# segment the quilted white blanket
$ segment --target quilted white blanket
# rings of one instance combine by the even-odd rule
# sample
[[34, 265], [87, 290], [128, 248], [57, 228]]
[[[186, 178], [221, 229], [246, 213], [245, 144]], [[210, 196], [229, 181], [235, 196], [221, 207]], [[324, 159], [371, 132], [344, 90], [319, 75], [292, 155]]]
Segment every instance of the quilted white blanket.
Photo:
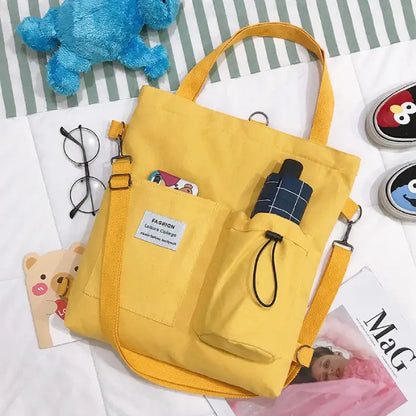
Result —
[[[135, 98], [118, 101], [0, 120], [0, 248], [1, 252], [0, 273], [0, 414], [4, 416], [95, 415], [121, 416], [150, 415], [210, 416], [215, 414], [205, 398], [161, 388], [145, 381], [130, 372], [110, 348], [98, 342], [83, 340], [45, 350], [38, 348], [24, 283], [23, 256], [30, 252], [44, 253], [68, 247], [77, 240], [86, 243], [93, 223], [93, 216], [80, 214], [71, 220], [68, 214], [71, 208], [68, 196], [70, 185], [84, 173], [68, 161], [63, 152], [59, 127], [70, 129], [81, 124], [93, 129], [100, 137], [102, 147], [99, 156], [91, 165], [91, 173], [105, 181], [110, 171], [110, 157], [117, 151], [105, 135], [111, 119], [128, 121], [136, 104]], [[364, 120], [370, 104], [382, 93], [405, 83], [415, 81], [416, 41], [412, 40], [353, 54], [329, 58], [328, 62], [335, 95], [335, 110], [329, 145], [361, 157], [363, 162], [351, 197], [363, 206], [363, 218], [353, 229], [350, 239], [355, 249], [346, 277], [352, 276], [364, 266], [369, 266], [379, 278], [412, 327], [416, 329], [416, 224], [402, 223], [386, 216], [378, 206], [377, 189], [385, 172], [403, 163], [416, 159], [416, 149], [402, 150], [382, 150], [368, 141], [364, 129]], [[308, 137], [319, 83], [319, 67], [315, 61], [266, 71], [256, 74], [206, 85], [198, 101], [202, 105], [243, 118], [258, 110], [268, 114], [271, 127], [299, 136]], [[345, 224], [338, 223], [328, 244], [343, 235]]]

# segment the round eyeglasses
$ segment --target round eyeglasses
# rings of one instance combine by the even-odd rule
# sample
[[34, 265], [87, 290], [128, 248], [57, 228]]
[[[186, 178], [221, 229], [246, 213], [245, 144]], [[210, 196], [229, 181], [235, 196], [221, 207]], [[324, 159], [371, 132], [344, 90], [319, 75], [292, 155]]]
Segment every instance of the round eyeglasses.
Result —
[[106, 188], [103, 182], [97, 178], [90, 175], [89, 165], [97, 156], [100, 150], [100, 142], [98, 136], [90, 129], [80, 125], [69, 132], [62, 127], [60, 128], [60, 132], [65, 138], [63, 144], [63, 150], [68, 159], [72, 161], [78, 167], [84, 166], [85, 175], [74, 182], [70, 189], [70, 198], [73, 208], [69, 214], [71, 219], [79, 212], [95, 215], [98, 210]]

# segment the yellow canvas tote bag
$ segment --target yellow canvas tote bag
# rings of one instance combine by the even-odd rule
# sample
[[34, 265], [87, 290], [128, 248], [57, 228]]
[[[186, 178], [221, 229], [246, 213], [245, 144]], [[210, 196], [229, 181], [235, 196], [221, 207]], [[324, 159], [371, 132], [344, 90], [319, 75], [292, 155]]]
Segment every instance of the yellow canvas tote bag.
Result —
[[[132, 370], [144, 377], [162, 385], [190, 392], [232, 397], [277, 396], [283, 387], [293, 379], [302, 365], [309, 366], [312, 355], [312, 344], [341, 282], [352, 250], [345, 239], [335, 245], [315, 296], [306, 315], [307, 304], [317, 268], [330, 233], [341, 211], [350, 223], [358, 207], [348, 198], [359, 166], [359, 158], [326, 146], [333, 110], [333, 96], [323, 51], [308, 33], [297, 27], [284, 23], [263, 23], [242, 29], [194, 67], [175, 94], [147, 86], [142, 88], [137, 107], [124, 136], [120, 131], [124, 154], [113, 160], [113, 173], [75, 281], [72, 285], [65, 322], [74, 332], [111, 343]], [[322, 64], [322, 79], [310, 139], [306, 140], [275, 130], [261, 123], [240, 119], [199, 106], [195, 100], [218, 56], [230, 46], [249, 36], [276, 37], [299, 43], [314, 53]], [[302, 179], [314, 189], [300, 225], [274, 214], [261, 213], [249, 218], [266, 177], [278, 169], [286, 158], [296, 159], [304, 165]], [[150, 174], [157, 168], [196, 183], [200, 192], [195, 196], [147, 181]], [[267, 246], [257, 265], [257, 282], [262, 298], [268, 299], [273, 291], [273, 266], [277, 277], [277, 296], [274, 306], [265, 308], [256, 301], [252, 285], [254, 263], [259, 250], [277, 233], [283, 240]]]

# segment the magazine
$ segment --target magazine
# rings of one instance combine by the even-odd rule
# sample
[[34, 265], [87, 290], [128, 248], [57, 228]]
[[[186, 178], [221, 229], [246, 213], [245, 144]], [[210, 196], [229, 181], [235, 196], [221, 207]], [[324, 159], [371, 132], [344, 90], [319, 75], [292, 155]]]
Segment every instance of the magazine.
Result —
[[206, 398], [218, 416], [379, 416], [394, 415], [408, 416], [416, 414], [416, 397], [414, 383], [416, 376], [416, 338], [409, 326], [391, 302], [371, 270], [365, 267], [362, 271], [342, 285], [313, 346], [315, 350], [310, 368], [303, 368], [293, 382], [283, 390], [280, 396], [274, 399], [265, 398], [241, 399], [220, 399]]

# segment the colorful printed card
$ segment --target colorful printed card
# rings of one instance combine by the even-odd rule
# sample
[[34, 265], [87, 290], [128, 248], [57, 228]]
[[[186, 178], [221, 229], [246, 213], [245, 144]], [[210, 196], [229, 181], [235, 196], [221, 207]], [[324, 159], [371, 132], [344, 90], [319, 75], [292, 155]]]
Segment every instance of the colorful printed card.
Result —
[[81, 258], [84, 251], [84, 246], [79, 243], [75, 243], [67, 250], [60, 250], [51, 252], [41, 255], [34, 253], [27, 254], [24, 258], [24, 268], [26, 276], [26, 285], [35, 328], [40, 348], [47, 348], [77, 340], [65, 326], [64, 321], [66, 311], [67, 301], [66, 292], [59, 296], [58, 291], [59, 285], [64, 281], [69, 286], [74, 278], [78, 269]]

